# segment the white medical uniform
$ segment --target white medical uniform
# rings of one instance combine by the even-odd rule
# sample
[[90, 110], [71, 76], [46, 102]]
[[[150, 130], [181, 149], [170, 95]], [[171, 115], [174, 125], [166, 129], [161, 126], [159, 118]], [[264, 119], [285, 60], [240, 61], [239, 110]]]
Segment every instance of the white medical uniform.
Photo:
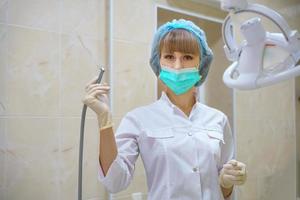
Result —
[[[235, 157], [235, 137], [232, 132], [226, 115], [220, 111], [205, 105], [197, 101], [193, 107], [188, 117], [176, 106], [168, 99], [167, 95], [163, 92], [160, 99], [149, 105], [137, 108], [127, 114], [122, 120], [115, 136], [118, 148], [118, 154], [109, 169], [105, 177], [99, 166], [99, 179], [110, 193], [115, 193], [127, 188], [133, 177], [135, 163], [140, 153], [144, 165], [147, 177], [148, 193], [148, 200], [224, 200], [218, 180], [218, 176], [223, 164]], [[227, 199], [234, 199], [234, 193]]]

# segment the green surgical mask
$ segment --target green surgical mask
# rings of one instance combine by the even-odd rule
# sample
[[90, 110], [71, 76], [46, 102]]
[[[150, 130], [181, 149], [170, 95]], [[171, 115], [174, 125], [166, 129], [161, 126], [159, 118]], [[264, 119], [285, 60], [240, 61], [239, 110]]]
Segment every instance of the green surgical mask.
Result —
[[178, 70], [164, 66], [162, 66], [161, 71], [159, 75], [159, 77], [163, 82], [165, 84], [177, 95], [183, 94], [193, 87], [201, 78], [201, 76], [199, 73], [198, 69], [195, 67], [191, 68], [187, 68]]

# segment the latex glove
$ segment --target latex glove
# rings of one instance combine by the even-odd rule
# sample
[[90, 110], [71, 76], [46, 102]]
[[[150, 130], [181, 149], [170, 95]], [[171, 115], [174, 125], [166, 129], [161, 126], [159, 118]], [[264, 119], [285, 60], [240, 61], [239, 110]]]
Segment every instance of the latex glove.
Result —
[[90, 108], [97, 114], [98, 122], [98, 123], [100, 130], [111, 127], [113, 126], [112, 119], [112, 117], [109, 106], [108, 91], [109, 93], [110, 87], [106, 84], [96, 84], [97, 78], [99, 77], [95, 77], [87, 84], [85, 89], [86, 93], [83, 99], [82, 98], [82, 102]]
[[230, 188], [234, 185], [240, 185], [244, 184], [247, 178], [246, 171], [246, 165], [243, 163], [235, 160], [231, 160], [224, 164], [223, 167], [220, 172], [219, 179], [220, 185], [224, 188]]

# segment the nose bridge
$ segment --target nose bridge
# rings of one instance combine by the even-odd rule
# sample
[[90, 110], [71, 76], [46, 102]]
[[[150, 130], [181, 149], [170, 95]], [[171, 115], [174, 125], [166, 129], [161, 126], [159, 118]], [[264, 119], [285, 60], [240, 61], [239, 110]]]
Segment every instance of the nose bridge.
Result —
[[175, 55], [175, 59], [174, 68], [177, 69], [181, 69], [183, 66], [181, 56], [177, 55]]

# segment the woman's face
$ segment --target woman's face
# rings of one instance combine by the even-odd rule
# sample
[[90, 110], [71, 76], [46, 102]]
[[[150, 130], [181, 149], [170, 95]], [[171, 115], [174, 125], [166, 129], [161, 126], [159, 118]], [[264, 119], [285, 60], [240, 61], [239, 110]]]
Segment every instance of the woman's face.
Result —
[[162, 66], [166, 66], [177, 70], [185, 68], [192, 68], [199, 67], [199, 53], [198, 55], [187, 53], [175, 51], [171, 53], [164, 50], [164, 48], [162, 48], [160, 60], [160, 65]]

